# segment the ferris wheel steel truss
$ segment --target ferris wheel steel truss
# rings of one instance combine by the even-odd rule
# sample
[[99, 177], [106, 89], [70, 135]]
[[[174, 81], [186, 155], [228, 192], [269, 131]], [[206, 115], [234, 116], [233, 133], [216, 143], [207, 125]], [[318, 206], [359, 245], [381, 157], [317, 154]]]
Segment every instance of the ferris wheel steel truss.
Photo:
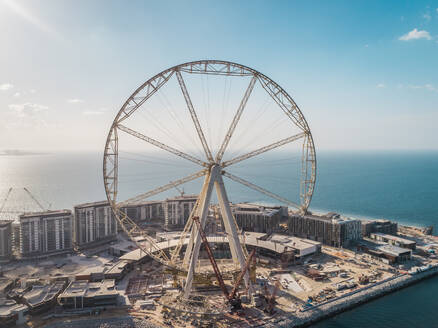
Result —
[[[237, 234], [237, 224], [231, 211], [222, 178], [224, 176], [247, 187], [295, 208], [299, 212], [306, 213], [312, 197], [316, 178], [316, 160], [314, 144], [310, 129], [303, 115], [294, 101], [279, 85], [258, 71], [242, 65], [225, 61], [203, 60], [183, 64], [170, 68], [154, 76], [137, 89], [126, 101], [116, 116], [107, 137], [104, 153], [103, 168], [104, 184], [107, 197], [115, 216], [128, 236], [135, 241], [138, 247], [147, 254], [164, 265], [187, 274], [185, 292], [186, 297], [190, 291], [201, 242], [197, 228], [192, 219], [195, 214], [201, 218], [200, 222], [204, 227], [213, 186], [215, 187], [224, 221], [224, 225], [229, 238], [230, 248], [234, 262], [242, 268], [245, 262], [245, 249], [241, 247]], [[195, 157], [134, 130], [121, 123], [126, 120], [166, 83], [175, 74], [204, 152], [206, 160]], [[201, 170], [182, 178], [123, 201], [118, 201], [118, 137], [120, 131], [144, 141], [167, 152], [200, 166]], [[233, 76], [247, 76], [251, 79], [215, 158], [213, 156], [205, 137], [185, 83], [182, 72], [189, 74], [199, 74]], [[153, 238], [149, 237], [121, 208], [126, 205], [138, 203], [148, 198], [198, 178], [205, 176], [203, 186], [193, 209], [185, 226], [178, 244], [169, 256], [157, 246]], [[257, 81], [293, 123], [302, 132], [223, 162], [222, 159], [254, 87]], [[303, 139], [300, 187], [300, 205], [228, 172], [224, 168], [301, 139]], [[191, 235], [182, 264], [178, 262], [182, 247], [187, 236]], [[137, 242], [136, 236], [141, 236], [145, 242]]]

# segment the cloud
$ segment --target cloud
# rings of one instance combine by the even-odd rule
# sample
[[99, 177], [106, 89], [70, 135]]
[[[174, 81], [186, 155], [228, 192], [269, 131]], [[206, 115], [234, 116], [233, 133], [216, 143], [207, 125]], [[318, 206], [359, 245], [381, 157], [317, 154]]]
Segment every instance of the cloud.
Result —
[[0, 91], [6, 91], [14, 87], [12, 84], [8, 83], [2, 83], [4, 84], [0, 84]]
[[17, 113], [19, 117], [22, 117], [30, 115], [33, 113], [44, 111], [48, 109], [48, 106], [43, 105], [34, 103], [32, 103], [26, 102], [28, 103], [16, 104], [11, 104], [7, 106], [13, 111]]
[[46, 120], [48, 116], [47, 111], [49, 107], [41, 104], [27, 102], [25, 103], [19, 103], [7, 105], [10, 110], [8, 115], [9, 117], [7, 120], [8, 124], [7, 127], [12, 129], [17, 128], [44, 128], [48, 127]]
[[100, 108], [102, 109], [94, 110], [83, 111], [82, 114], [88, 116], [93, 116], [100, 115], [104, 114], [107, 110], [107, 108]]
[[36, 92], [36, 90], [35, 89], [31, 89], [29, 92], [32, 94], [35, 94]]
[[423, 17], [428, 23], [431, 19], [431, 15], [428, 13], [427, 13], [423, 15]]
[[408, 85], [408, 88], [413, 89], [422, 89], [435, 92], [438, 92], [438, 88], [431, 84], [425, 84], [423, 85]]
[[417, 28], [414, 28], [413, 30], [404, 35], [399, 38], [399, 40], [403, 41], [407, 41], [421, 39], [425, 39], [430, 40], [432, 39], [429, 32], [424, 30], [417, 30]]
[[385, 84], [381, 83], [379, 83], [379, 85], [378, 83], [376, 87], [379, 88], [384, 88], [387, 86]]
[[67, 102], [72, 103], [83, 103], [84, 101], [80, 99], [75, 98], [73, 99], [68, 99]]
[[20, 92], [16, 92], [13, 96], [15, 97], [19, 97], [21, 95]]

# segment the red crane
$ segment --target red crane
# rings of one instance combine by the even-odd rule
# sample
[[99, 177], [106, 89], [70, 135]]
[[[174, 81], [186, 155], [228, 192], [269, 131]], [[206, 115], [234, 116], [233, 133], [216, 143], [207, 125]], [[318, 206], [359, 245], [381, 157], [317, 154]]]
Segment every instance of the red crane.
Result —
[[220, 287], [225, 297], [232, 307], [231, 312], [239, 311], [242, 307], [240, 298], [236, 296], [237, 290], [249, 267], [251, 260], [255, 254], [256, 248], [251, 252], [246, 261], [245, 265], [243, 269], [239, 275], [232, 289], [231, 293], [229, 293], [219, 269], [216, 262], [204, 231], [201, 226], [199, 221], [199, 217], [193, 217], [193, 219], [196, 224], [200, 234], [202, 240], [205, 247]]

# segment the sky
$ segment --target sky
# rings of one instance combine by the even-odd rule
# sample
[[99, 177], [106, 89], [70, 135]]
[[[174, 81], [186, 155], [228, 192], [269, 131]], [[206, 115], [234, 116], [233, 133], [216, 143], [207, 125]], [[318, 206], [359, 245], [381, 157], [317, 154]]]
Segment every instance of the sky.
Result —
[[184, 62], [202, 59], [216, 59], [232, 61], [251, 67], [270, 77], [291, 95], [302, 111], [311, 129], [317, 150], [367, 150], [396, 149], [409, 150], [438, 149], [437, 125], [438, 119], [438, 1], [170, 1], [0, 0], [0, 150], [15, 149], [30, 151], [102, 151], [112, 120], [125, 101], [141, 84], [162, 70]]

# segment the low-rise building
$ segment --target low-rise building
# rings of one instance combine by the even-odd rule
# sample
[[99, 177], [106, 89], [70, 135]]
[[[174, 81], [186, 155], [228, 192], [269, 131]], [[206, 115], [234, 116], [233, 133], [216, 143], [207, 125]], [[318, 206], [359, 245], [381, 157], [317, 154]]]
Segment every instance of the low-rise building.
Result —
[[19, 216], [20, 228], [20, 254], [23, 256], [37, 256], [69, 251], [72, 251], [72, 214], [70, 210], [59, 210], [55, 211], [49, 211], [23, 214]]
[[371, 233], [370, 236], [371, 239], [382, 242], [387, 243], [387, 244], [397, 246], [402, 248], [406, 248], [410, 249], [415, 250], [416, 246], [416, 242], [411, 240], [392, 235], [390, 235], [382, 233]]
[[63, 293], [58, 296], [58, 302], [63, 308], [70, 309], [80, 309], [90, 307], [98, 307], [113, 306], [117, 305], [119, 293], [115, 288], [115, 280], [104, 280], [100, 282], [90, 282], [81, 280], [77, 280], [70, 283]]
[[1, 327], [14, 327], [17, 325], [25, 324], [26, 320], [26, 315], [28, 311], [28, 307], [23, 304], [19, 304], [14, 300], [5, 298], [0, 296], [0, 319]]
[[8, 260], [11, 258], [12, 254], [12, 236], [13, 238], [12, 229], [12, 220], [0, 220], [0, 261], [3, 260]]
[[362, 236], [364, 237], [368, 237], [372, 233], [376, 233], [376, 232], [394, 235], [396, 235], [398, 230], [398, 223], [383, 219], [378, 219], [376, 220], [362, 220], [361, 222]]
[[60, 281], [54, 281], [56, 282], [46, 285], [33, 285], [31, 289], [22, 296], [22, 300], [29, 308], [29, 313], [35, 314], [43, 312], [51, 308], [56, 305], [56, 301], [58, 296], [64, 289], [66, 285], [66, 282]]
[[353, 242], [361, 239], [361, 224], [360, 220], [342, 217], [339, 214], [331, 212], [321, 216], [309, 214], [307, 215], [301, 215], [295, 214], [290, 216], [288, 220], [288, 231], [290, 235], [296, 236], [307, 239], [318, 241], [326, 245], [336, 247], [348, 247]]
[[381, 245], [377, 247], [377, 250], [382, 252], [387, 259], [388, 259], [390, 263], [398, 263], [406, 261], [411, 259], [411, 255], [412, 253], [411, 249], [404, 248], [392, 245]]
[[374, 242], [369, 240], [362, 240], [357, 245], [358, 249], [365, 252], [370, 255], [383, 261], [390, 264], [403, 262], [410, 259], [412, 254], [412, 249], [402, 248], [397, 246], [379, 243]]
[[91, 247], [111, 241], [116, 239], [117, 231], [117, 227], [116, 220], [113, 214], [112, 209], [108, 201], [101, 201], [99, 202], [87, 203], [74, 206], [74, 242], [76, 246], [81, 249], [84, 248]]

